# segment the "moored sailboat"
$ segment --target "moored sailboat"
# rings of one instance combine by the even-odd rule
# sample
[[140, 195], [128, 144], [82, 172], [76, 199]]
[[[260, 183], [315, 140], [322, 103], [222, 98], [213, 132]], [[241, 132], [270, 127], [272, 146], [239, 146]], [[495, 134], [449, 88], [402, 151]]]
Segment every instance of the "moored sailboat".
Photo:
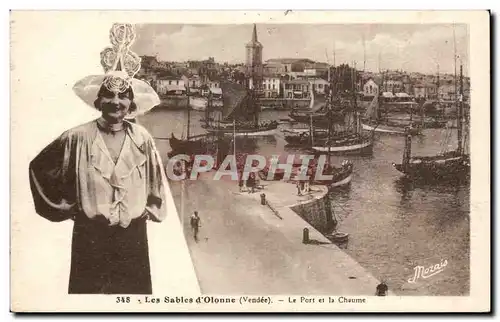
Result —
[[[359, 117], [359, 113], [356, 101], [354, 86], [355, 82], [355, 78], [353, 76], [353, 87], [352, 94], [353, 98], [351, 103], [345, 102], [342, 104], [350, 104], [345, 108], [341, 108], [344, 112], [344, 120], [348, 118], [347, 125], [342, 126], [342, 129], [333, 129], [335, 124], [334, 120], [329, 119], [328, 124], [328, 130], [329, 134], [327, 139], [315, 141], [312, 146], [312, 150], [318, 153], [339, 154], [359, 154], [363, 155], [372, 153], [374, 140], [373, 131], [370, 134], [362, 133], [361, 128], [361, 123]], [[333, 90], [329, 93], [331, 98], [327, 105], [330, 111], [334, 107]]]
[[460, 181], [470, 179], [470, 157], [466, 150], [465, 138], [467, 137], [468, 130], [464, 132], [465, 119], [463, 105], [463, 85], [462, 66], [460, 66], [460, 96], [458, 102], [459, 107], [457, 137], [458, 141], [456, 150], [451, 151], [432, 156], [412, 156], [411, 151], [411, 134], [406, 136], [405, 146], [402, 163], [398, 164], [393, 163], [394, 167], [408, 178], [418, 181], [430, 182], [441, 181]]
[[418, 104], [417, 103], [409, 104], [405, 104], [406, 108], [410, 110], [410, 118], [409, 122], [405, 125], [401, 124], [401, 122], [392, 122], [387, 118], [384, 119], [381, 115], [380, 110], [380, 104], [382, 99], [381, 95], [375, 95], [372, 101], [368, 107], [366, 111], [364, 120], [362, 122], [362, 126], [363, 130], [372, 131], [383, 133], [404, 135], [406, 133], [404, 128], [408, 128], [409, 133], [412, 135], [417, 135], [421, 134], [421, 130], [419, 126], [415, 126], [412, 119], [413, 111]]
[[220, 122], [214, 120], [207, 115], [205, 119], [205, 123], [201, 126], [209, 133], [216, 133], [239, 136], [243, 135], [248, 136], [259, 136], [274, 135], [279, 125], [277, 121], [271, 121], [259, 122], [259, 116], [260, 108], [255, 98], [255, 94], [253, 90], [247, 90], [243, 85], [228, 82], [224, 82], [220, 84], [224, 92], [223, 99], [224, 105], [222, 111], [222, 118]]
[[[328, 162], [322, 170], [321, 175], [326, 176], [331, 176], [331, 178], [319, 179], [316, 178], [316, 173], [318, 170], [318, 159], [314, 159], [310, 163], [307, 171], [307, 175], [311, 184], [321, 185], [325, 185], [331, 188], [345, 186], [351, 182], [354, 166], [352, 162], [348, 160], [344, 160], [340, 166], [336, 166], [332, 165]], [[285, 178], [285, 169], [275, 169], [270, 175], [271, 163], [270, 161], [264, 168], [258, 172], [260, 179], [266, 181], [279, 181]], [[302, 163], [301, 159], [296, 158], [292, 166], [292, 172], [290, 175], [290, 181], [298, 180], [298, 177], [301, 171]], [[288, 155], [282, 155], [278, 157], [280, 162], [285, 163], [287, 162]]]

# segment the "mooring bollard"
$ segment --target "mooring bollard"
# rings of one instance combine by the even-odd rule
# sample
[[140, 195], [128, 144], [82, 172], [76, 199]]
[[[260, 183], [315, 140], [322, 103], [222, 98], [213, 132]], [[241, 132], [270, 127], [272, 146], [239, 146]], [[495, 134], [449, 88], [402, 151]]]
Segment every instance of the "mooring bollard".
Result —
[[303, 231], [303, 242], [304, 244], [308, 244], [309, 242], [309, 230], [308, 228], [304, 228]]
[[264, 193], [262, 193], [261, 195], [260, 193], [261, 201], [261, 205], [266, 205], [266, 201], [265, 197], [266, 197]]

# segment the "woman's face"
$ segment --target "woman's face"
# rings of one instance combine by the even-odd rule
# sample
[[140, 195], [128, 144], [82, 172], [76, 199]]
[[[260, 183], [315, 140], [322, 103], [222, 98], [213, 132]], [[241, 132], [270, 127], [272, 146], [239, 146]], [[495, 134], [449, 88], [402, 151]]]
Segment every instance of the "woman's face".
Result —
[[119, 93], [105, 90], [101, 97], [100, 104], [100, 108], [103, 116], [108, 122], [113, 123], [118, 123], [122, 121], [129, 112], [130, 106], [131, 104], [130, 93], [127, 91], [123, 93]]

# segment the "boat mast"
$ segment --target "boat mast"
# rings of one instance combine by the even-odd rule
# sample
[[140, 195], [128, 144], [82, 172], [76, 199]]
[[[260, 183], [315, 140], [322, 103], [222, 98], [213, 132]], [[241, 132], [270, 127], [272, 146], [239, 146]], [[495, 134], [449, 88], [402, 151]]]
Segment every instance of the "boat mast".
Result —
[[364, 57], [363, 64], [363, 73], [365, 72], [366, 64], [366, 47], [364, 33], [362, 38], [363, 40], [363, 54], [364, 52], [363, 59]]
[[405, 146], [404, 150], [402, 164], [404, 173], [405, 172], [407, 172], [411, 157], [411, 145], [412, 139], [411, 134], [408, 127], [406, 128], [405, 129]]
[[334, 87], [335, 89], [335, 96], [336, 94], [336, 88], [337, 74], [336, 61], [335, 42], [334, 45], [334, 64], [333, 66], [334, 70], [334, 74], [331, 78], [331, 86], [328, 105], [328, 138], [327, 142], [328, 146], [328, 165], [330, 160], [329, 154], [330, 156], [331, 138], [332, 118], [333, 108], [332, 110], [333, 105]]
[[358, 117], [357, 105], [356, 88], [356, 67], [357, 65], [355, 60], [354, 65], [354, 69], [352, 69], [352, 94], [353, 100], [354, 114], [354, 123], [355, 133], [359, 134]]
[[233, 118], [233, 154], [235, 162], [236, 164], [236, 127], [235, 118]]
[[313, 123], [312, 114], [309, 115], [310, 119], [310, 133], [311, 143], [311, 147], [314, 146], [314, 132]]
[[455, 26], [453, 23], [453, 31], [454, 49], [454, 94], [456, 99], [457, 91], [457, 75], [456, 62], [457, 58], [456, 49], [456, 41], [455, 30]]
[[[331, 71], [331, 67], [329, 63], [329, 59], [327, 50], [325, 49], [327, 61], [328, 63], [328, 82], [329, 86], [326, 100], [327, 106], [327, 113], [329, 122], [328, 127], [328, 142], [327, 140], [328, 147], [328, 156], [329, 155], [330, 151], [330, 141], [329, 143], [330, 135], [330, 129], [331, 115], [330, 106], [333, 88], [332, 83]], [[311, 135], [311, 145], [313, 145], [313, 132], [312, 115], [311, 117], [311, 130], [312, 128]], [[329, 156], [328, 157], [327, 160], [327, 165], [329, 165], [330, 160]], [[334, 58], [335, 56], [335, 42], [334, 44]], [[334, 60], [335, 62], [335, 57]]]
[[438, 62], [437, 67], [437, 99], [439, 103], [439, 95], [440, 79], [439, 64]]
[[207, 106], [205, 110], [205, 123], [208, 127], [209, 123], [210, 113], [212, 102], [212, 95], [210, 91], [209, 94], [207, 102]]
[[[191, 108], [190, 107], [190, 100], [189, 93], [187, 93], [187, 140], [191, 139], [190, 138], [190, 112]], [[189, 92], [189, 89], [188, 90]]]
[[458, 132], [457, 130], [458, 138], [458, 147], [457, 151], [459, 155], [463, 153], [463, 131], [462, 127], [463, 123], [463, 72], [462, 65], [460, 65], [460, 90], [459, 103], [458, 124]]

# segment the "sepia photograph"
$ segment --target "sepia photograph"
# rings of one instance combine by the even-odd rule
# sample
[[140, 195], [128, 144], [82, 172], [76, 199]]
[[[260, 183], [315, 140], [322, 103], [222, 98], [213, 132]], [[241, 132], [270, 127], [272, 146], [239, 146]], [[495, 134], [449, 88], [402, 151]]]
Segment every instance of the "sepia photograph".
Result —
[[[120, 13], [35, 12], [11, 12], [11, 124], [12, 142], [24, 142], [12, 147], [11, 234], [11, 310], [16, 311], [218, 311], [394, 311], [401, 305], [415, 311], [489, 311], [489, 240], [489, 37], [488, 12], [388, 12], [363, 16], [337, 12], [324, 16], [310, 12], [270, 12], [258, 16], [237, 12], [220, 12], [220, 20], [201, 12], [165, 13], [167, 20], [152, 12]], [[54, 45], [47, 47], [36, 35], [50, 34]], [[95, 19], [95, 26], [81, 29], [87, 19]], [[23, 122], [25, 110], [31, 111], [32, 119]], [[34, 76], [29, 72], [40, 66], [41, 72]], [[21, 92], [35, 87], [28, 98]], [[38, 295], [28, 291], [37, 286]]]

